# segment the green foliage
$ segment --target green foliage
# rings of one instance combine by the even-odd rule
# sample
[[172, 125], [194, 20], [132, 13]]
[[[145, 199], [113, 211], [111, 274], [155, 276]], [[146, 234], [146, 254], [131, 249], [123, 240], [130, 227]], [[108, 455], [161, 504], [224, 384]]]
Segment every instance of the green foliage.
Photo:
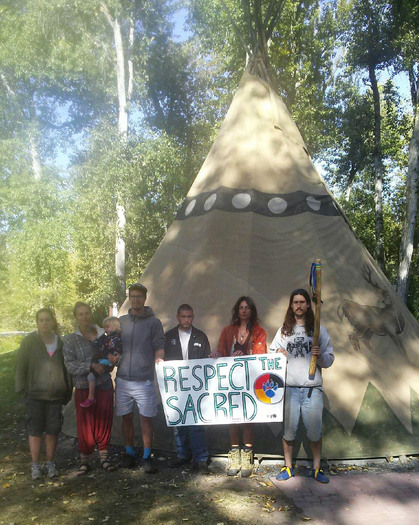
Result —
[[1, 429], [4, 430], [8, 428], [15, 428], [17, 419], [24, 417], [24, 406], [15, 392], [14, 383], [14, 365], [16, 353], [14, 352], [3, 353], [5, 354], [0, 353], [0, 382], [2, 386], [2, 402], [4, 409], [2, 412], [2, 416], [0, 419]]
[[[305, 140], [312, 154], [317, 154], [321, 148], [329, 145], [333, 141], [332, 122], [333, 109], [329, 103], [327, 96], [333, 80], [334, 57], [337, 27], [336, 17], [330, 5], [321, 6], [319, 0], [312, 0], [308, 2], [285, 2], [285, 7], [274, 28], [272, 39], [268, 42], [269, 70], [279, 92], [283, 97]], [[245, 66], [246, 54], [227, 14], [220, 4], [195, 0], [191, 1], [191, 25], [200, 42], [202, 51], [218, 64], [217, 83], [229, 92], [234, 91]], [[242, 4], [233, 0], [225, 2], [240, 33], [244, 38], [249, 33], [246, 19]], [[262, 16], [266, 14], [269, 2], [260, 2], [262, 9]], [[253, 49], [252, 43], [247, 40], [248, 48]], [[250, 17], [254, 16], [252, 10]]]
[[[42, 306], [53, 306], [64, 331], [71, 330], [71, 308], [77, 298], [90, 302], [100, 322], [111, 303], [119, 297], [114, 258], [116, 233], [123, 233], [126, 249], [126, 278], [129, 283], [139, 278], [175, 215], [205, 157], [229, 105], [245, 66], [246, 52], [221, 1], [188, 0], [191, 37], [185, 42], [173, 41], [171, 16], [179, 4], [163, 0], [73, 0], [5, 0], [0, 7], [0, 247], [0, 300], [7, 305], [4, 321], [9, 329], [33, 328], [35, 311]], [[349, 200], [341, 201], [353, 225], [369, 249], [373, 251], [374, 228], [372, 215], [373, 109], [371, 94], [359, 81], [369, 63], [381, 68], [391, 63], [397, 71], [415, 72], [418, 48], [416, 3], [411, 0], [373, 3], [369, 0], [339, 1], [286, 1], [267, 47], [268, 69], [303, 135], [312, 154], [325, 165], [327, 178], [343, 195], [350, 186]], [[404, 217], [407, 150], [412, 124], [410, 112], [390, 81], [380, 87], [382, 106], [382, 149], [385, 172], [385, 201], [386, 253], [390, 280], [395, 280], [401, 224]], [[124, 65], [131, 59], [134, 71], [127, 138], [117, 133], [118, 105], [114, 35], [105, 10], [119, 23], [124, 50], [129, 48], [131, 15], [134, 21], [134, 48]], [[244, 6], [251, 5], [250, 16], [259, 4], [265, 14], [269, 0], [253, 3], [225, 0], [235, 25], [247, 46], [254, 44], [255, 18], [246, 18]], [[69, 173], [59, 174], [51, 165], [60, 149], [71, 153]], [[409, 304], [418, 311], [415, 291], [419, 285], [419, 270], [413, 270]], [[123, 232], [116, 232], [116, 204], [125, 209], [126, 225]]]
[[188, 154], [187, 149], [165, 134], [134, 138], [126, 142], [120, 139], [112, 127], [105, 126], [94, 133], [83, 156], [74, 170], [74, 180], [72, 232], [75, 256], [75, 282], [78, 296], [83, 298], [95, 307], [103, 307], [117, 299], [117, 283], [114, 275], [113, 250], [116, 232], [115, 228], [116, 198], [119, 198], [126, 211], [127, 222], [124, 234], [127, 252], [127, 280], [137, 280], [156, 249], [182, 201], [191, 182], [184, 169]]
[[33, 326], [35, 312], [42, 307], [55, 307], [59, 322], [63, 322], [67, 316], [69, 305], [74, 298], [68, 232], [68, 220], [64, 208], [67, 195], [60, 179], [51, 173], [40, 181], [35, 180], [23, 172], [11, 174], [3, 188], [5, 223], [8, 227], [3, 230], [2, 240], [6, 248], [6, 259], [7, 270], [3, 267], [0, 271], [2, 286], [0, 293], [0, 299], [8, 305], [5, 322], [16, 329], [25, 329]]
[[[370, 171], [365, 170], [353, 185], [349, 200], [342, 197], [338, 199], [347, 216], [352, 227], [370, 253], [373, 255], [375, 248], [375, 228], [374, 217], [372, 213], [366, 213], [365, 210], [370, 210], [374, 208], [374, 190], [373, 179]], [[403, 212], [404, 201], [401, 192], [403, 185], [403, 180], [393, 177], [393, 191], [388, 193], [384, 206], [385, 240], [387, 268], [387, 278], [394, 284], [396, 284], [398, 264], [398, 247], [400, 243], [401, 235], [401, 218], [400, 216]]]
[[16, 335], [18, 336], [0, 336], [0, 355], [3, 354], [10, 353], [8, 352], [13, 352], [19, 348], [21, 340], [22, 340], [24, 336]]
[[348, 63], [354, 67], [368, 70], [369, 68], [382, 69], [392, 61], [396, 53], [393, 40], [394, 36], [394, 27], [392, 23], [392, 19], [390, 6], [388, 2], [384, 0], [354, 0], [351, 6], [351, 22], [346, 35], [346, 40], [349, 45], [348, 56]]

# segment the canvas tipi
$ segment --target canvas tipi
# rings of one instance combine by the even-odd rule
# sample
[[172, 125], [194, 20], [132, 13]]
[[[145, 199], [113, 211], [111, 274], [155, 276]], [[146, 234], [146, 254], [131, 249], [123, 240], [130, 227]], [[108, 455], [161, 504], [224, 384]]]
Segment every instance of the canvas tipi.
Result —
[[[419, 326], [354, 233], [313, 165], [301, 136], [285, 106], [266, 81], [246, 70], [217, 137], [178, 214], [141, 278], [149, 290], [148, 301], [167, 329], [174, 325], [177, 306], [185, 301], [194, 307], [196, 325], [206, 331], [214, 348], [224, 325], [228, 324], [232, 306], [240, 295], [249, 295], [254, 299], [270, 341], [282, 322], [291, 290], [298, 287], [308, 287], [308, 275], [312, 261], [320, 258], [323, 264], [322, 321], [332, 337], [336, 356], [335, 365], [324, 372], [324, 388], [326, 401], [324, 455], [331, 458], [368, 457], [418, 452]], [[277, 454], [281, 445], [276, 435], [281, 429], [265, 428], [256, 439], [256, 451]], [[218, 438], [208, 440], [217, 451], [222, 447]], [[306, 454], [301, 446], [300, 455]], [[171, 431], [167, 435], [170, 444]]]
[[[324, 372], [325, 405], [323, 455], [329, 458], [373, 457], [417, 453], [419, 449], [418, 425], [419, 357], [419, 326], [351, 228], [314, 166], [302, 138], [285, 105], [272, 89], [260, 55], [254, 54], [243, 76], [225, 119], [207, 157], [174, 221], [140, 279], [149, 290], [148, 302], [167, 329], [175, 325], [175, 315], [178, 305], [185, 302], [194, 306], [196, 326], [204, 330], [215, 348], [222, 329], [229, 321], [233, 304], [240, 295], [249, 295], [254, 299], [270, 342], [283, 320], [291, 289], [308, 286], [308, 274], [313, 261], [321, 258], [323, 267], [322, 322], [331, 334], [336, 356], [335, 364]], [[281, 454], [280, 426], [257, 425], [255, 447], [256, 453]], [[207, 428], [209, 448], [214, 452], [225, 452], [228, 448], [227, 428]], [[156, 431], [155, 447], [165, 449], [172, 448], [172, 431], [166, 427], [161, 413]], [[299, 457], [304, 457], [306, 448], [304, 440], [296, 450]]]

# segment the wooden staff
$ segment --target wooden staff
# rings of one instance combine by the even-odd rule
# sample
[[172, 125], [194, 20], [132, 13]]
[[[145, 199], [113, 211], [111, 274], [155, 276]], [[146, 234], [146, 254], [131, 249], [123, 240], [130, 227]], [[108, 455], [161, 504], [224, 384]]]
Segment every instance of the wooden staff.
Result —
[[[313, 302], [315, 303], [314, 325], [313, 342], [313, 346], [318, 346], [320, 327], [321, 305], [321, 273], [322, 267], [320, 258], [314, 262], [311, 269], [310, 282], [312, 289]], [[317, 357], [312, 354], [309, 369], [309, 375], [308, 373], [309, 380], [314, 380], [317, 363]]]

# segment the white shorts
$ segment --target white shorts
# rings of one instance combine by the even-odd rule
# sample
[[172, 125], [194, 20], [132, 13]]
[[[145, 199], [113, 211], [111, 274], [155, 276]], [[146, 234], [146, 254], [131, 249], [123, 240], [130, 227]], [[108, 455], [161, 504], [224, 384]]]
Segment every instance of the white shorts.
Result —
[[154, 386], [153, 382], [148, 380], [144, 381], [128, 381], [120, 378], [116, 378], [115, 403], [116, 415], [121, 416], [134, 412], [134, 404], [136, 402], [140, 415], [147, 417], [153, 417], [157, 415], [157, 405]]

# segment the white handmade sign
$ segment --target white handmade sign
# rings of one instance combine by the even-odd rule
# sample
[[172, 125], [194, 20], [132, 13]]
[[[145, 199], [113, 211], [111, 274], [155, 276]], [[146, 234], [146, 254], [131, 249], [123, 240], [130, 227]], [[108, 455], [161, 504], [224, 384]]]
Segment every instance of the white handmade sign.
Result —
[[227, 424], [236, 423], [281, 422], [283, 418], [283, 400], [285, 384], [286, 357], [282, 354], [254, 354], [256, 355], [210, 359], [167, 361], [156, 365], [157, 378], [167, 423], [168, 426]]

